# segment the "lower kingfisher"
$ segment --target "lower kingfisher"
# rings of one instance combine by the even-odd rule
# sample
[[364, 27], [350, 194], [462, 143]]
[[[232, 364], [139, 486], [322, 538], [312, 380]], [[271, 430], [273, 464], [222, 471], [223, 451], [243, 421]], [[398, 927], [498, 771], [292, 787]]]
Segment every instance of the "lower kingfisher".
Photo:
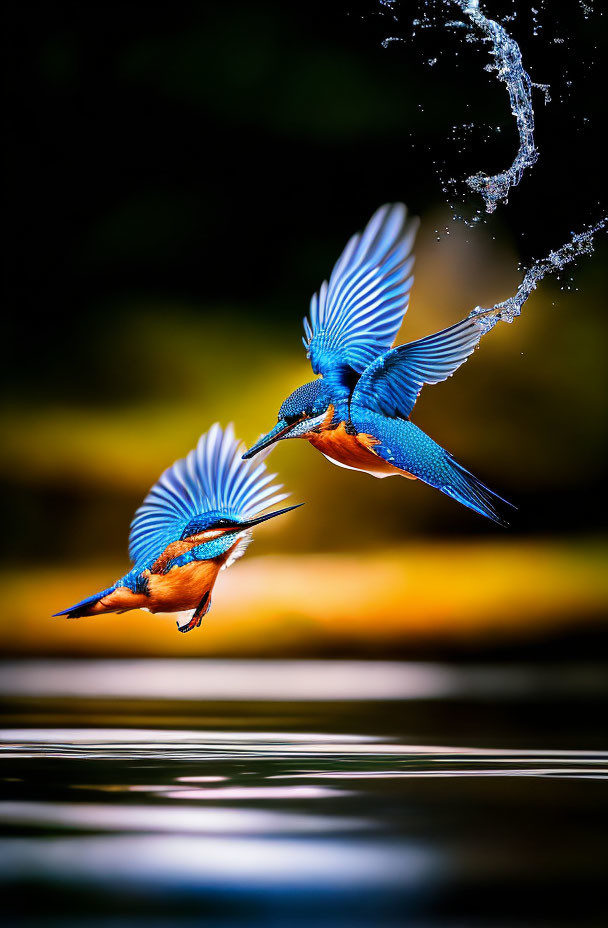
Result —
[[197, 448], [166, 470], [151, 490], [132, 521], [129, 542], [129, 553], [133, 566], [130, 571], [106, 589], [57, 614], [70, 618], [142, 608], [150, 612], [177, 613], [177, 626], [182, 633], [198, 627], [211, 606], [211, 596], [219, 571], [229, 566], [244, 553], [251, 539], [251, 530], [254, 526], [298, 507], [292, 506], [260, 515], [266, 509], [286, 499], [289, 494], [280, 492], [283, 486], [271, 484], [276, 475], [266, 473], [265, 462], [244, 462], [242, 456], [245, 446], [236, 440], [231, 424], [224, 430], [216, 423], [200, 438]]
[[372, 217], [363, 232], [351, 237], [330, 276], [311, 299], [309, 318], [304, 318], [304, 345], [314, 373], [321, 377], [296, 389], [281, 405], [276, 426], [243, 455], [247, 460], [282, 438], [304, 438], [338, 466], [363, 471], [379, 478], [395, 475], [421, 480], [477, 512], [501, 524], [500, 503], [509, 504], [481, 482], [409, 419], [424, 384], [435, 384], [448, 378], [464, 363], [477, 346], [483, 331], [481, 313], [419, 340], [391, 348], [408, 306], [414, 259], [411, 251], [419, 221], [408, 219], [406, 207], [399, 203], [383, 205]]

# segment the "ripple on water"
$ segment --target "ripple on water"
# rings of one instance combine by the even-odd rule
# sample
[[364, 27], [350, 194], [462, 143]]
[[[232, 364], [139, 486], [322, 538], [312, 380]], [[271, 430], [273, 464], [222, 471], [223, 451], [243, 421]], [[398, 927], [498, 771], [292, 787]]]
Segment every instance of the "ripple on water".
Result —
[[[348, 780], [426, 776], [582, 776], [605, 777], [608, 773], [608, 751], [508, 749], [405, 744], [382, 736], [288, 732], [260, 732], [77, 728], [71, 729], [33, 729], [7, 729], [0, 731], [0, 756], [16, 759], [51, 758], [59, 759], [180, 761], [186, 763], [224, 760], [229, 762], [244, 759], [278, 761], [291, 766], [297, 759], [320, 760], [324, 768], [268, 774], [269, 778]], [[216, 785], [228, 779], [225, 775], [177, 776], [175, 784], [143, 786], [135, 784], [123, 787], [127, 790], [172, 794], [169, 798], [276, 798], [322, 798], [323, 792], [295, 792], [293, 787], [268, 787], [265, 795], [261, 787], [239, 788]], [[366, 770], [350, 769], [357, 758], [365, 758]], [[333, 758], [341, 764], [340, 769], [328, 769], [327, 765]], [[187, 784], [202, 784], [196, 790]]]

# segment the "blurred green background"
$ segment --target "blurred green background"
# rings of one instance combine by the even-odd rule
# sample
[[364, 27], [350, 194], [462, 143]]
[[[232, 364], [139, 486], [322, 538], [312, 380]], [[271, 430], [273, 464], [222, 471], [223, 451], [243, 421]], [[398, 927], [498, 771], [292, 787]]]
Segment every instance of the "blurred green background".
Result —
[[[400, 25], [376, 4], [225, 3], [171, 5], [12, 5], [8, 49], [9, 250], [0, 472], [4, 513], [3, 642], [6, 653], [417, 654], [595, 649], [606, 613], [604, 483], [606, 436], [606, 239], [561, 282], [546, 280], [513, 326], [499, 325], [452, 381], [423, 391], [414, 420], [519, 510], [505, 532], [417, 482], [381, 481], [334, 467], [302, 441], [279, 445], [271, 461], [303, 510], [259, 530], [246, 560], [220, 579], [212, 614], [197, 635], [177, 636], [173, 623], [138, 613], [68, 623], [49, 614], [104, 586], [125, 570], [128, 526], [134, 510], [162, 470], [189, 450], [213, 421], [232, 422], [247, 443], [273, 424], [280, 401], [311, 374], [301, 344], [301, 316], [347, 240], [383, 201], [404, 200], [421, 221], [413, 296], [399, 340], [414, 340], [512, 294], [520, 278], [518, 263], [544, 254], [600, 215], [596, 196], [602, 170], [600, 65], [605, 36], [578, 9], [552, 13], [536, 36], [524, 11], [515, 32], [533, 80], [551, 83], [553, 102], [547, 107], [536, 97], [539, 161], [490, 221], [473, 229], [452, 220], [440, 178], [507, 167], [518, 145], [505, 90], [487, 71], [488, 50], [441, 26], [411, 32], [419, 7], [402, 4]], [[406, 41], [381, 47], [386, 35], [403, 35]]]

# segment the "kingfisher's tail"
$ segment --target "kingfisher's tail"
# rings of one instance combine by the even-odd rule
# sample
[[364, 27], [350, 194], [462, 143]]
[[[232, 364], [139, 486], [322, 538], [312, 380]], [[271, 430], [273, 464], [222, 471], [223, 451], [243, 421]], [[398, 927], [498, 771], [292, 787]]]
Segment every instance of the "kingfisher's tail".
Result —
[[505, 507], [516, 508], [509, 502], [490, 489], [480, 480], [456, 461], [448, 452], [444, 452], [444, 456], [440, 484], [434, 484], [447, 495], [500, 525], [505, 526], [509, 525], [503, 514]]
[[489, 488], [454, 459], [452, 455], [409, 420], [388, 419], [377, 415], [372, 417], [368, 414], [361, 424], [361, 430], [378, 436], [381, 443], [374, 447], [374, 451], [394, 466], [432, 486], [471, 509], [501, 525], [507, 525], [503, 512], [512, 505]]
[[115, 587], [112, 586], [79, 602], [65, 610], [56, 613], [53, 617], [62, 616], [66, 616], [69, 618], [76, 618], [114, 611], [114, 610], [101, 603], [102, 599], [114, 591]]

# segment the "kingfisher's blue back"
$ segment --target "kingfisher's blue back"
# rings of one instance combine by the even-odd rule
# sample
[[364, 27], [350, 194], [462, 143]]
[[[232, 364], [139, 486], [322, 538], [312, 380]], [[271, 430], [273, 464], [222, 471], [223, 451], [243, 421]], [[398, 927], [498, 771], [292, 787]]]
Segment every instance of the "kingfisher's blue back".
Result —
[[277, 425], [246, 454], [248, 458], [284, 438], [305, 438], [334, 463], [381, 477], [397, 475], [420, 479], [490, 519], [499, 522], [502, 499], [457, 462], [453, 457], [409, 420], [422, 386], [444, 381], [464, 363], [477, 346], [483, 333], [482, 316], [466, 319], [438, 333], [391, 349], [406, 311], [413, 282], [413, 245], [418, 221], [408, 219], [404, 204], [388, 204], [377, 210], [362, 233], [352, 236], [330, 275], [311, 300], [309, 317], [304, 319], [304, 344], [314, 372], [319, 378], [295, 390], [280, 407]]

